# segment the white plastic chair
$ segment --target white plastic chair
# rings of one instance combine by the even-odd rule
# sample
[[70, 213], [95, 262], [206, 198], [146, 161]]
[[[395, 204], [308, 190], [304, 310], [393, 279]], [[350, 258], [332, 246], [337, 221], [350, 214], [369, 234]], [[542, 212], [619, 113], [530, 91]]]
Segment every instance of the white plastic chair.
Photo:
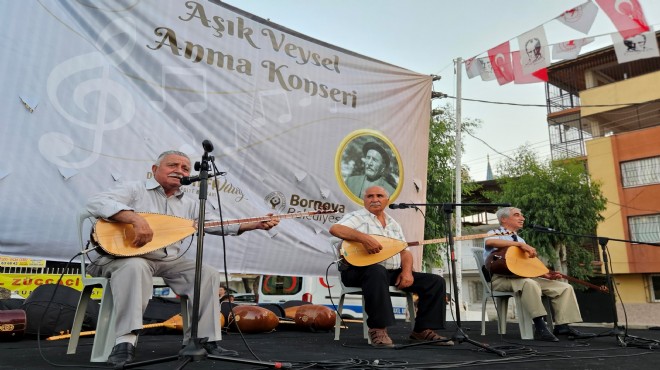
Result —
[[[520, 299], [520, 294], [509, 291], [491, 291], [490, 284], [486, 279], [483, 273], [482, 268], [485, 262], [483, 256], [484, 251], [483, 248], [473, 247], [472, 252], [477, 264], [477, 268], [483, 286], [482, 311], [481, 335], [485, 335], [485, 327], [486, 305], [489, 298], [494, 298], [497, 315], [498, 325], [498, 334], [506, 334], [506, 329], [508, 310], [508, 301], [510, 297], [514, 298], [520, 333], [523, 340], [533, 340], [534, 336], [533, 321], [527, 311], [523, 309]], [[544, 296], [543, 300], [547, 313], [546, 320], [551, 331], [553, 324], [549, 298]]]
[[[116, 315], [113, 308], [113, 295], [110, 285], [110, 279], [103, 277], [91, 277], [87, 276], [84, 254], [81, 258], [81, 275], [83, 287], [71, 330], [71, 335], [67, 350], [67, 354], [75, 354], [79, 340], [81, 330], [88, 303], [91, 298], [92, 292], [94, 288], [98, 287], [102, 288], [102, 293], [96, 328], [96, 332], [93, 343], [90, 362], [106, 362], [111, 352], [115, 342], [116, 337], [114, 328], [115, 326]], [[89, 221], [91, 225], [95, 219], [88, 211], [82, 211], [77, 217], [78, 234], [81, 251], [85, 251], [86, 247], [85, 242], [85, 231], [90, 231], [84, 227], [86, 221]], [[181, 301], [183, 322], [183, 330], [187, 330], [189, 317], [187, 306], [187, 297], [181, 297]]]
[[[339, 340], [341, 327], [341, 316], [343, 309], [345, 297], [347, 294], [362, 295], [362, 288], [358, 287], [345, 287], [340, 278], [341, 290], [341, 294], [337, 309], [337, 313], [335, 327], [335, 336], [334, 340]], [[405, 295], [407, 302], [407, 308], [410, 318], [411, 328], [414, 329], [415, 317], [415, 307], [412, 293], [402, 291], [392, 285], [389, 288], [390, 295]], [[365, 303], [364, 296], [362, 296], [362, 308], [363, 315], [362, 319], [363, 325], [363, 336], [371, 345], [371, 340], [368, 335], [367, 314], [364, 309]]]

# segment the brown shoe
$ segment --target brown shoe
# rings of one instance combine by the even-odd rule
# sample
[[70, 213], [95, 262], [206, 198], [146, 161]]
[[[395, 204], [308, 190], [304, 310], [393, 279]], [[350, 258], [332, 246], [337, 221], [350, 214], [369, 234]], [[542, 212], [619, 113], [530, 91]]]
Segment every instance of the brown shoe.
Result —
[[386, 329], [373, 329], [369, 328], [368, 333], [371, 342], [371, 346], [378, 348], [390, 348], [394, 347], [393, 341], [391, 339], [388, 335]]
[[418, 342], [433, 341], [432, 345], [443, 346], [453, 346], [454, 342], [451, 340], [436, 333], [430, 329], [427, 329], [421, 332], [411, 332], [410, 337], [411, 341]]

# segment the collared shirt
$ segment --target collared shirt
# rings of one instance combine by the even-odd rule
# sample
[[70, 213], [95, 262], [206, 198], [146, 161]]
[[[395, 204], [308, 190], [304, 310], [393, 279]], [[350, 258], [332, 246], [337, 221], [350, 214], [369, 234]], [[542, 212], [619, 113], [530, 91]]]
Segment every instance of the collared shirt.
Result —
[[[496, 248], [487, 246], [485, 245], [485, 241], [491, 239], [497, 239], [513, 241], [519, 241], [525, 243], [524, 239], [515, 233], [512, 232], [501, 226], [497, 229], [488, 231], [487, 235], [493, 235], [484, 239], [484, 262], [488, 257]], [[505, 234], [508, 233], [511, 233], [507, 235], [497, 235], [500, 234]]]
[[[154, 179], [149, 179], [145, 181], [134, 181], [121, 183], [112, 189], [95, 195], [89, 198], [86, 205], [87, 210], [93, 215], [107, 220], [118, 212], [125, 210], [147, 213], [154, 213], [175, 216], [195, 220], [199, 217], [199, 202], [191, 197], [186, 197], [180, 189], [175, 195], [167, 197], [161, 185]], [[150, 259], [173, 259], [177, 257], [181, 242], [176, 242], [167, 247], [144, 255], [143, 257]], [[224, 227], [225, 235], [236, 235], [240, 225], [228, 225]], [[207, 207], [205, 211], [205, 221], [216, 221], [220, 218]], [[221, 227], [206, 228], [205, 231], [214, 234], [221, 234]]]
[[[366, 234], [378, 235], [399, 240], [406, 241], [401, 227], [393, 218], [386, 214], [385, 215], [386, 226], [384, 227], [375, 215], [363, 208], [359, 210], [346, 214], [336, 223], [345, 226]], [[401, 259], [399, 253], [384, 261], [380, 262], [386, 269], [397, 269], [401, 267]], [[334, 236], [330, 238], [331, 244], [338, 250], [343, 240]]]

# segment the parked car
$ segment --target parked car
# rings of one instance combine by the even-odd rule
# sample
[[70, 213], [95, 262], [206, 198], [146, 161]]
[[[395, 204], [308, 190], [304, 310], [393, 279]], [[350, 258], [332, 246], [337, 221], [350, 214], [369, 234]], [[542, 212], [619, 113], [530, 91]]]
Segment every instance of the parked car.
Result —
[[234, 299], [233, 302], [238, 304], [243, 303], [256, 303], [256, 295], [252, 293], [236, 293], [231, 295], [235, 298]]

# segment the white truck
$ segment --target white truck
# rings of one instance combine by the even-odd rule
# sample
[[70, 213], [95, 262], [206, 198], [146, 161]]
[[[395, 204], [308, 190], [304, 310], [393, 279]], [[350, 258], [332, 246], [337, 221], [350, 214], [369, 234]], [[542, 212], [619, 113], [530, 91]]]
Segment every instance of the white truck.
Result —
[[[258, 303], [268, 303], [283, 304], [290, 301], [302, 301], [325, 306], [335, 310], [340, 301], [341, 287], [338, 276], [324, 277], [311, 277], [275, 275], [261, 275], [259, 279], [258, 292]], [[362, 318], [363, 311], [361, 295], [354, 295], [350, 294], [345, 297], [342, 317], [355, 319]], [[407, 314], [406, 309], [406, 298], [402, 296], [392, 296], [393, 309], [396, 319], [405, 319]]]

